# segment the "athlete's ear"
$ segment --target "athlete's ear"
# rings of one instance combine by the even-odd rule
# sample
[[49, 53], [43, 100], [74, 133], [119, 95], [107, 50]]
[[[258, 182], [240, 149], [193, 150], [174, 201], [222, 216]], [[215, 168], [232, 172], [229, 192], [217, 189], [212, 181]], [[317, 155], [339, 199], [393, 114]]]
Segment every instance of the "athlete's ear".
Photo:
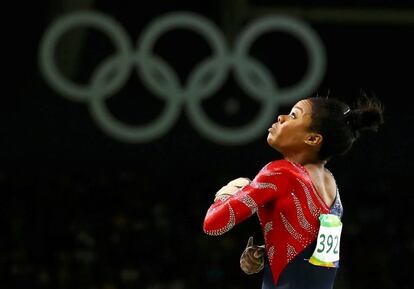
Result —
[[323, 139], [322, 135], [317, 133], [309, 133], [305, 139], [305, 143], [312, 146], [316, 146], [321, 144]]

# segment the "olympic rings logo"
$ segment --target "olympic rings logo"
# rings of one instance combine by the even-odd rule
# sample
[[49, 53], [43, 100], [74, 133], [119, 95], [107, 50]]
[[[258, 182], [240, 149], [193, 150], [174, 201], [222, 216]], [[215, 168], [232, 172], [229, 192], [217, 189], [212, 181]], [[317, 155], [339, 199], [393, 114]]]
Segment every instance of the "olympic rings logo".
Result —
[[[309, 95], [317, 86], [324, 76], [326, 60], [324, 47], [316, 33], [305, 23], [297, 19], [282, 15], [275, 15], [258, 19], [248, 25], [237, 37], [233, 51], [229, 51], [223, 34], [210, 20], [200, 15], [186, 12], [174, 12], [155, 19], [143, 32], [137, 43], [137, 49], [134, 50], [126, 32], [116, 20], [104, 14], [96, 12], [77, 12], [58, 19], [45, 31], [39, 48], [39, 63], [43, 76], [50, 86], [60, 94], [70, 100], [87, 103], [91, 114], [99, 127], [109, 135], [121, 141], [133, 143], [148, 142], [165, 134], [175, 122], [183, 106], [192, 124], [201, 134], [217, 143], [226, 144], [240, 144], [248, 142], [261, 135], [274, 118], [279, 106], [297, 101], [299, 97]], [[87, 26], [104, 32], [115, 45], [117, 52], [103, 61], [93, 73], [89, 86], [79, 85], [67, 79], [59, 72], [53, 56], [60, 37], [66, 32], [80, 26]], [[260, 62], [249, 55], [249, 50], [254, 42], [260, 35], [272, 31], [281, 31], [292, 34], [305, 46], [309, 61], [306, 72], [300, 81], [294, 86], [286, 88], [278, 88], [277, 83], [267, 68]], [[121, 122], [113, 116], [105, 105], [105, 99], [116, 93], [126, 82], [134, 66], [140, 78], [149, 91], [167, 103], [159, 117], [149, 124], [134, 126]], [[234, 128], [223, 126], [211, 120], [201, 106], [200, 102], [215, 93], [223, 84], [232, 68], [235, 73], [235, 80], [248, 95], [261, 102], [261, 107], [256, 118], [246, 125]], [[153, 47], [161, 35], [173, 29], [187, 29], [202, 35], [211, 47], [212, 55], [200, 62], [189, 75], [186, 84], [181, 84], [175, 70], [164, 60], [153, 52]], [[252, 81], [252, 75], [261, 81]]]

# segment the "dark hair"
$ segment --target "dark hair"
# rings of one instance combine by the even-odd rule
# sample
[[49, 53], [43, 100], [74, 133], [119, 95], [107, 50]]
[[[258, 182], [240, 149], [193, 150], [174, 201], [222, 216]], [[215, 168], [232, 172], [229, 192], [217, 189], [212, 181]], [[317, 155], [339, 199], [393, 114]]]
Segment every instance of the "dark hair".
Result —
[[319, 96], [310, 98], [312, 105], [312, 123], [310, 129], [315, 132], [320, 133], [323, 137], [323, 141], [319, 153], [320, 160], [328, 160], [333, 157], [342, 155], [349, 151], [355, 140], [359, 137], [361, 132], [367, 130], [372, 130], [376, 131], [383, 122], [383, 104], [375, 97], [369, 97], [363, 94], [352, 109], [345, 103], [337, 99], [318, 97]]

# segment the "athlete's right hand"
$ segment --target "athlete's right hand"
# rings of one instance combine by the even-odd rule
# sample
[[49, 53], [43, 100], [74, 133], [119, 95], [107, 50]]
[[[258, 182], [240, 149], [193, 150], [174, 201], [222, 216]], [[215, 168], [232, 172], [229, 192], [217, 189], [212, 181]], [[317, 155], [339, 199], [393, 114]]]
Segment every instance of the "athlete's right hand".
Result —
[[248, 275], [260, 272], [263, 269], [264, 265], [264, 258], [265, 250], [264, 246], [261, 246], [253, 245], [253, 237], [250, 237], [248, 241], [247, 245], [241, 256], [240, 261], [240, 266], [243, 271]]

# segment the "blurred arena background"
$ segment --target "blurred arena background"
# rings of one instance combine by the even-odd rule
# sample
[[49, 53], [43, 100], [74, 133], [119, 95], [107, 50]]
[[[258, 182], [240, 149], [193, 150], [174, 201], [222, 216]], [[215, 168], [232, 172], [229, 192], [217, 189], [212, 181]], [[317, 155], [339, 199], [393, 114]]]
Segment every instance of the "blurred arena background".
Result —
[[[267, 127], [239, 140], [237, 135], [224, 141], [221, 133], [214, 136], [203, 126], [200, 112], [189, 113], [190, 99], [209, 84], [216, 88], [201, 101], [202, 109], [211, 121], [232, 131], [255, 120], [267, 104], [252, 94], [237, 78], [234, 67], [228, 71], [223, 82], [214, 86], [211, 80], [227, 68], [216, 63], [197, 81], [191, 82], [196, 67], [213, 54], [206, 36], [182, 27], [167, 29], [159, 35], [149, 53], [153, 58], [145, 68], [151, 70], [152, 89], [134, 71], [126, 74], [124, 83], [106, 99], [101, 100], [115, 119], [130, 128], [150, 124], [161, 115], [174, 97], [179, 100], [175, 117], [170, 119], [153, 136], [118, 132], [124, 127], [102, 128], [93, 112], [93, 101], [86, 102], [87, 95], [75, 97], [70, 89], [64, 94], [51, 84], [42, 63], [42, 46], [46, 33], [59, 19], [83, 11], [99, 13], [121, 25], [133, 47], [142, 44], [143, 31], [163, 16], [185, 11], [199, 19], [206, 19], [222, 33], [229, 55], [236, 52], [237, 38], [245, 27], [265, 17], [291, 17], [315, 32], [323, 46], [315, 52], [323, 59], [317, 63], [320, 74], [298, 98], [319, 94], [342, 98], [352, 104], [363, 88], [383, 101], [386, 107], [385, 124], [378, 133], [361, 138], [346, 158], [339, 158], [328, 165], [336, 177], [344, 206], [341, 266], [335, 289], [412, 288], [414, 242], [413, 231], [413, 130], [413, 108], [410, 103], [413, 96], [414, 6], [412, 1], [271, 1], [267, 0], [179, 1], [129, 1], [57, 0], [19, 3], [3, 12], [13, 16], [6, 28], [11, 36], [3, 38], [11, 56], [4, 55], [4, 61], [9, 63], [7, 74], [13, 89], [3, 93], [4, 100], [11, 100], [14, 106], [3, 105], [0, 184], [1, 191], [0, 288], [49, 289], [229, 289], [260, 288], [261, 275], [246, 276], [239, 268], [239, 258], [251, 234], [259, 244], [262, 239], [257, 219], [252, 218], [221, 237], [209, 237], [202, 232], [203, 219], [216, 191], [229, 180], [240, 176], [253, 177], [265, 163], [279, 156], [266, 145]], [[269, 126], [279, 113], [286, 112], [294, 102], [277, 103], [282, 93], [297, 85], [312, 63], [305, 47], [292, 33], [274, 30], [257, 35], [248, 51], [252, 61], [243, 64], [253, 70], [246, 74], [255, 89], [276, 94], [274, 118], [267, 119]], [[71, 82], [81, 84], [80, 90], [86, 91], [92, 82], [91, 78], [116, 51], [116, 44], [103, 32], [91, 27], [79, 26], [61, 34], [52, 55], [60, 74]], [[104, 91], [123, 68], [116, 65], [97, 82]], [[176, 80], [166, 73], [166, 66], [153, 59], [161, 59], [175, 71]], [[274, 87], [270, 87], [262, 66], [272, 75]], [[179, 98], [184, 86], [188, 88], [187, 98]]]

